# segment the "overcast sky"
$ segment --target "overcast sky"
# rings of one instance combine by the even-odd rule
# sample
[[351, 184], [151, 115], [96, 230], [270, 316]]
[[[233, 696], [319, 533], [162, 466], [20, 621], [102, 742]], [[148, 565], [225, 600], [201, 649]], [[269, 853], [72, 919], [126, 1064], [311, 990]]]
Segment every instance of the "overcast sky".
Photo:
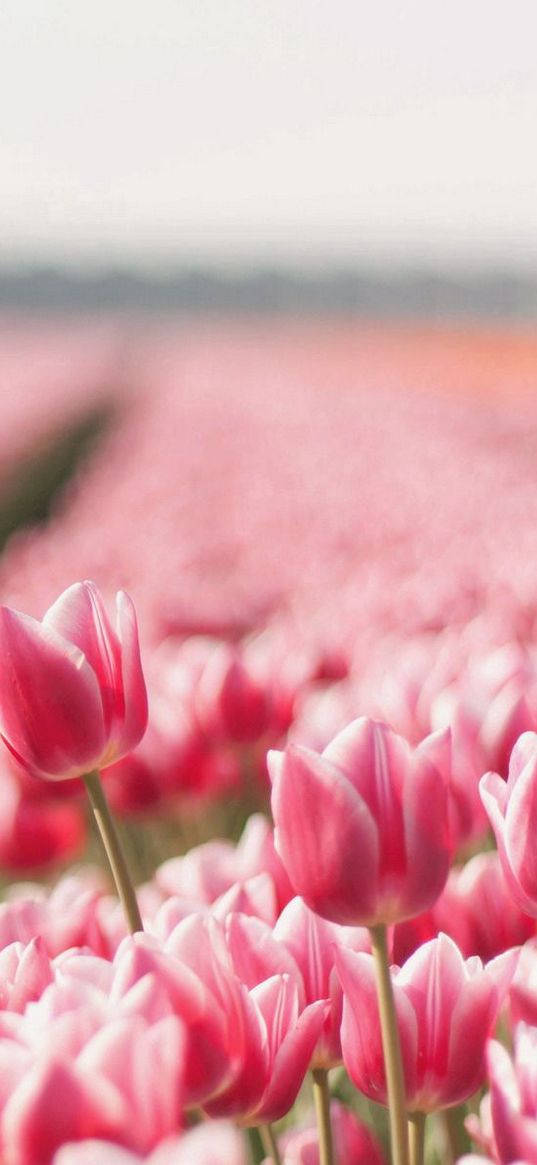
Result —
[[245, 263], [259, 259], [319, 262], [356, 258], [377, 263], [537, 265], [537, 0], [319, 0], [58, 0], [0, 0], [0, 260], [147, 261], [194, 259]]

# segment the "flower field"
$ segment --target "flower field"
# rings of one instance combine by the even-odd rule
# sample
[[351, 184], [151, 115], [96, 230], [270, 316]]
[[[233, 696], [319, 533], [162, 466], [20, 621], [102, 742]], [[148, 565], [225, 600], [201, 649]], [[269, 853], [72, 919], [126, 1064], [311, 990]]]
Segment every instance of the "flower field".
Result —
[[357, 323], [351, 320], [10, 321], [0, 320], [0, 534], [5, 545], [0, 561], [0, 873], [0, 1165], [389, 1165], [535, 1165], [537, 1152], [537, 338], [525, 329]]

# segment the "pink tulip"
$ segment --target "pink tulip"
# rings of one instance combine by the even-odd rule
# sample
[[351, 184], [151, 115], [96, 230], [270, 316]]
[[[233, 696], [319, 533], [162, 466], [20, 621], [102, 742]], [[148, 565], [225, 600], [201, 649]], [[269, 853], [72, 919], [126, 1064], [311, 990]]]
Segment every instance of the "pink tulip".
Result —
[[12, 943], [0, 951], [0, 1008], [23, 1013], [29, 1001], [39, 998], [47, 985], [51, 982], [53, 977], [49, 958], [46, 952], [43, 940], [38, 936], [25, 946], [21, 942]]
[[487, 1051], [488, 1070], [490, 1085], [490, 1110], [493, 1144], [497, 1160], [503, 1165], [521, 1161], [537, 1165], [537, 1030], [520, 1023], [515, 1032], [513, 1061], [504, 1046], [494, 1040], [490, 1041]]
[[[300, 1011], [298, 982], [287, 974], [273, 976], [252, 989], [249, 995], [250, 1010], [244, 1013], [247, 1018], [242, 1069], [233, 1083], [205, 1107], [210, 1116], [233, 1116], [240, 1125], [248, 1126], [271, 1123], [283, 1117], [293, 1106], [309, 1065], [326, 1016], [327, 1004], [323, 1001], [314, 1003]], [[263, 1065], [262, 1086], [255, 1099], [252, 1094], [251, 1081], [252, 1069], [257, 1073], [260, 1060]]]
[[28, 1068], [24, 1076], [12, 1093], [3, 1111], [1, 1137], [3, 1157], [7, 1165], [47, 1165], [54, 1153], [64, 1141], [81, 1139], [86, 1136], [98, 1136], [115, 1138], [121, 1123], [121, 1104], [119, 1096], [102, 1080], [83, 1080], [72, 1063], [58, 1057], [51, 1057]]
[[464, 956], [478, 955], [485, 962], [506, 950], [523, 944], [536, 933], [535, 921], [516, 906], [508, 889], [497, 851], [476, 854], [465, 866], [451, 871], [444, 889], [432, 911], [437, 931], [444, 931], [456, 942]]
[[92, 1140], [64, 1145], [55, 1156], [52, 1165], [247, 1165], [247, 1155], [243, 1134], [227, 1122], [215, 1121], [201, 1124], [179, 1137], [166, 1138], [149, 1156], [140, 1156], [109, 1142]]
[[[230, 1078], [203, 1107], [210, 1116], [233, 1117], [242, 1125], [259, 1124], [279, 1119], [292, 1107], [310, 1061], [326, 1016], [327, 1003], [321, 1000], [303, 1009], [303, 988], [297, 967], [288, 951], [274, 939], [269, 927], [256, 918], [233, 914], [225, 927], [213, 917], [192, 916], [179, 924], [166, 943], [166, 952], [176, 954], [199, 977], [216, 1004], [227, 1034], [227, 1061]], [[203, 1055], [203, 1045], [197, 1056]]]
[[[86, 840], [86, 825], [82, 808], [78, 803], [68, 802], [59, 803], [50, 797], [35, 797], [19, 787], [8, 772], [2, 772], [0, 783], [0, 864], [12, 871], [43, 870], [55, 863], [77, 858], [83, 851]], [[48, 790], [56, 786], [42, 783], [42, 788]]]
[[[385, 1158], [380, 1147], [373, 1134], [356, 1115], [337, 1101], [331, 1101], [331, 1118], [335, 1155], [335, 1159], [348, 1165], [384, 1165]], [[282, 1165], [319, 1165], [320, 1158], [318, 1132], [315, 1122], [297, 1130], [293, 1130], [280, 1138], [280, 1148], [282, 1152]], [[271, 1165], [270, 1160], [266, 1160], [262, 1165]]]
[[274, 938], [292, 955], [301, 974], [304, 986], [304, 999], [308, 1004], [320, 999], [330, 999], [330, 1008], [313, 1059], [313, 1066], [327, 1069], [340, 1063], [342, 1058], [340, 1035], [342, 1008], [342, 990], [335, 968], [335, 949], [338, 944], [347, 946], [356, 951], [371, 951], [369, 932], [364, 928], [339, 926], [324, 919], [313, 913], [300, 898], [295, 898], [284, 909], [274, 929]]
[[[21, 1072], [20, 1054], [29, 1054], [12, 1039], [9, 1054], [6, 1040], [0, 1040], [0, 1062], [7, 1091], [0, 1118], [0, 1147], [5, 1165], [47, 1165], [63, 1143], [97, 1137], [113, 1140], [139, 1153], [146, 1153], [181, 1127], [182, 1083], [185, 1046], [182, 1024], [173, 1016], [149, 1023], [139, 1013], [102, 1023], [104, 1017], [84, 1016], [84, 1007], [98, 992], [88, 992], [88, 986], [82, 983], [80, 992], [71, 991], [76, 1010], [69, 1010], [69, 992], [64, 991], [65, 1013], [57, 1015], [52, 998], [48, 1024], [38, 1033], [27, 1032], [35, 1044], [32, 1057]], [[43, 1007], [39, 1020], [47, 1022]], [[7, 1063], [12, 1064], [8, 1078]]]
[[510, 985], [509, 996], [509, 1012], [511, 1024], [514, 1028], [521, 1021], [537, 1027], [537, 943], [533, 940], [525, 944], [520, 951], [515, 972]]
[[[500, 1004], [506, 979], [513, 968], [504, 966], [505, 955], [494, 962], [500, 966], [485, 968], [477, 957], [465, 961], [453, 941], [443, 933], [414, 952], [401, 970], [392, 970], [394, 994], [400, 1032], [408, 1110], [429, 1112], [455, 1105], [473, 1094], [485, 1077], [485, 1043], [491, 1032]], [[371, 1099], [386, 1105], [387, 1094], [376, 993], [375, 974], [372, 956], [338, 948], [336, 963], [343, 987], [344, 997], [341, 1037], [344, 1063], [356, 1086]]]
[[[230, 967], [228, 995], [224, 1002], [200, 975], [169, 950], [164, 954], [147, 935], [136, 939], [126, 938], [116, 954], [113, 998], [125, 1004], [131, 991], [148, 980], [153, 982], [155, 989], [148, 997], [151, 1013], [145, 1013], [148, 1021], [156, 1015], [177, 1014], [184, 1024], [187, 1052], [184, 1074], [185, 1106], [200, 1104], [224, 1087], [242, 1062], [235, 1045], [241, 1042], [239, 986], [233, 981]], [[224, 982], [225, 967], [219, 965], [216, 972]], [[135, 995], [136, 1005], [140, 1011], [139, 998]]]
[[293, 895], [288, 878], [274, 846], [273, 830], [268, 821], [261, 813], [254, 813], [247, 821], [243, 832], [236, 846], [227, 840], [213, 840], [193, 848], [186, 855], [169, 859], [157, 869], [155, 877], [158, 886], [163, 894], [187, 896], [202, 903], [212, 903], [228, 891], [260, 874], [269, 875], [276, 895], [276, 906], [278, 913]]
[[267, 873], [261, 873], [243, 882], [237, 882], [213, 903], [211, 912], [216, 917], [224, 921], [230, 913], [240, 913], [257, 917], [272, 925], [275, 923], [278, 913], [275, 887], [271, 876]]
[[273, 783], [272, 800], [276, 846], [295, 890], [311, 909], [333, 922], [371, 926], [412, 917], [432, 905], [445, 885], [450, 861], [450, 847], [446, 824], [447, 783], [450, 761], [450, 736], [446, 731], [427, 738], [415, 751], [384, 724], [362, 717], [338, 734], [321, 755], [300, 746], [289, 745], [284, 753], [269, 752], [269, 767]]
[[276, 933], [260, 919], [242, 913], [232, 913], [225, 919], [224, 928], [227, 947], [233, 964], [234, 970], [239, 979], [249, 990], [275, 975], [287, 974], [297, 985], [300, 1007], [307, 1003], [326, 997], [321, 993], [306, 1001], [303, 977], [292, 953]]
[[30, 943], [34, 935], [38, 935], [42, 938], [47, 954], [52, 957], [73, 946], [87, 945], [94, 947], [95, 942], [100, 943], [100, 936], [95, 919], [97, 904], [104, 891], [104, 885], [96, 871], [86, 870], [85, 875], [64, 876], [50, 894], [46, 894], [42, 887], [18, 887], [19, 894], [0, 904], [0, 949], [16, 941]]
[[144, 734], [147, 718], [147, 700], [141, 666], [135, 614], [131, 601], [123, 591], [117, 594], [117, 630], [112, 628], [99, 593], [92, 583], [86, 582], [69, 587], [48, 611], [41, 622], [5, 607], [0, 608], [0, 734], [17, 761], [32, 774], [49, 779], [66, 779], [110, 764], [132, 750]]
[[247, 1153], [244, 1135], [230, 1124], [222, 1121], [215, 1121], [201, 1124], [185, 1134], [178, 1143], [174, 1154], [164, 1145], [155, 1151], [149, 1165], [247, 1165]]
[[196, 686], [194, 697], [196, 714], [203, 729], [211, 738], [242, 744], [254, 741], [263, 735], [270, 723], [270, 708], [268, 696], [263, 687], [249, 671], [237, 648], [233, 648], [226, 644], [220, 644], [214, 648], [208, 659]]
[[537, 851], [535, 845], [535, 838], [537, 826], [537, 733], [525, 732], [518, 740], [511, 754], [507, 783], [495, 772], [488, 772], [480, 781], [480, 793], [495, 834], [503, 871], [510, 891], [521, 910], [533, 917], [537, 917]]

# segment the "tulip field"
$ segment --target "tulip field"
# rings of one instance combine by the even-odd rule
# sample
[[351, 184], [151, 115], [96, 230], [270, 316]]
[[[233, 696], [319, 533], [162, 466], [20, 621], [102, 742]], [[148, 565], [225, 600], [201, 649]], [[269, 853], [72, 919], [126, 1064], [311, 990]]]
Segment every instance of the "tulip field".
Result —
[[0, 1165], [537, 1165], [537, 338], [528, 328], [357, 322], [351, 319], [0, 319], [0, 877]]

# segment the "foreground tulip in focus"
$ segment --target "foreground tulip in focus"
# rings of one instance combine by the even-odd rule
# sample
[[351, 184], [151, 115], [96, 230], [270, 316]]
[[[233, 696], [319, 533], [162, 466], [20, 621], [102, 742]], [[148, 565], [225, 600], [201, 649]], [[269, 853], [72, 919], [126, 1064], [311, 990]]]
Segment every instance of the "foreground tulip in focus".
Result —
[[4, 606], [0, 610], [0, 734], [13, 756], [31, 774], [48, 779], [65, 779], [105, 767], [131, 751], [143, 736], [147, 721], [147, 699], [140, 658], [136, 619], [132, 602], [124, 592], [118, 592], [116, 630], [112, 627], [97, 588], [89, 581], [70, 586], [47, 611], [41, 622]]
[[445, 884], [452, 856], [447, 825], [447, 794], [450, 765], [450, 732], [442, 732], [431, 736], [413, 750], [403, 738], [379, 722], [362, 717], [340, 732], [320, 755], [300, 746], [290, 744], [284, 752], [269, 752], [276, 845], [296, 893], [302, 896], [311, 909], [333, 922], [370, 927], [399, 921], [421, 913], [434, 903]]
[[131, 932], [142, 929], [142, 922], [132, 881], [100, 781], [99, 770], [124, 756], [142, 739], [147, 723], [147, 696], [141, 663], [136, 618], [132, 602], [123, 591], [117, 594], [117, 628], [113, 630], [97, 588], [89, 581], [68, 587], [40, 622], [5, 607], [0, 608], [0, 735], [15, 760], [33, 776], [49, 779], [83, 778]]

